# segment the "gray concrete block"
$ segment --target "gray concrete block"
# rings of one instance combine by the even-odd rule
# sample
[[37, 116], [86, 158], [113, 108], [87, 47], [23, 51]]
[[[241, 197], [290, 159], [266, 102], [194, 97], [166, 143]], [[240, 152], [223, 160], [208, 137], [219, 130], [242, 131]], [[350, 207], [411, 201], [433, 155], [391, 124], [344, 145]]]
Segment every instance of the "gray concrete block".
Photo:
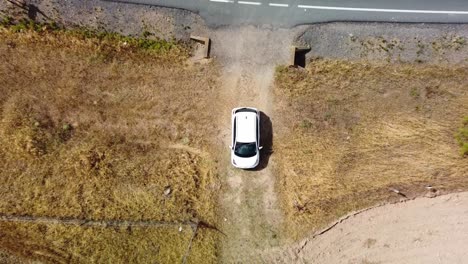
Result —
[[210, 57], [211, 43], [211, 39], [206, 37], [196, 36], [192, 35], [191, 34], [190, 39], [195, 41], [203, 45], [204, 45], [204, 58], [208, 58]]
[[309, 46], [292, 46], [291, 49], [290, 65], [293, 66], [305, 67], [306, 65], [306, 54], [311, 51], [311, 47]]

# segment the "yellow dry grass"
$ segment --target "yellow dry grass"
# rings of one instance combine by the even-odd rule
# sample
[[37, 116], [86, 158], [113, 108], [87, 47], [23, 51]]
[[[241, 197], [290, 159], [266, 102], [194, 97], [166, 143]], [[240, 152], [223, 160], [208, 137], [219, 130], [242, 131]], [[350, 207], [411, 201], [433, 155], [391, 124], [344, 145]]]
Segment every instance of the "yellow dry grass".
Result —
[[[156, 228], [134, 228], [130, 229], [118, 228], [87, 228], [72, 226], [36, 224], [23, 224], [1, 223], [0, 236], [1, 234], [0, 246], [4, 249], [26, 256], [33, 256], [37, 260], [52, 263], [180, 263], [185, 252], [192, 233], [191, 229], [185, 229], [179, 232], [178, 227]], [[7, 242], [14, 241], [14, 243]]]
[[382, 64], [325, 60], [314, 60], [305, 70], [290, 68], [278, 68], [276, 83], [277, 104], [276, 112], [287, 129], [280, 130], [275, 140], [275, 154], [278, 158], [278, 187], [289, 230], [296, 237], [317, 229], [332, 220], [349, 212], [400, 197], [396, 193], [389, 192], [389, 188], [397, 189], [409, 197], [425, 194], [427, 185], [431, 185], [439, 192], [445, 192], [468, 189], [468, 160], [460, 155], [459, 148], [454, 136], [463, 118], [468, 112], [468, 68], [464, 66], [442, 66]]
[[[132, 220], [177, 221], [199, 220], [209, 223], [215, 223], [216, 191], [219, 185], [212, 160], [206, 153], [208, 138], [213, 129], [210, 106], [218, 74], [215, 65], [186, 65], [187, 53], [183, 47], [155, 53], [127, 47], [118, 40], [101, 41], [63, 32], [37, 32], [26, 30], [17, 34], [6, 28], [0, 28], [0, 144], [0, 182], [0, 213], [6, 215], [21, 215], [98, 220]], [[118, 263], [143, 262], [172, 263], [180, 261], [181, 252], [186, 249], [190, 231], [178, 232], [166, 228], [125, 230], [26, 224], [1, 224], [0, 245], [10, 253], [51, 262], [114, 262]], [[215, 233], [204, 228], [195, 239], [189, 263], [215, 262]], [[170, 195], [163, 193], [170, 188]]]

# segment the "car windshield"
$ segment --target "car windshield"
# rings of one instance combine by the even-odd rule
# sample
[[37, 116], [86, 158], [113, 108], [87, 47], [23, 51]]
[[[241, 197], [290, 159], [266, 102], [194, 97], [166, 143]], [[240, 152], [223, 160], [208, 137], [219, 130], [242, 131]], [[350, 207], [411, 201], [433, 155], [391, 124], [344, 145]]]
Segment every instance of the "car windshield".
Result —
[[251, 143], [243, 143], [237, 142], [235, 148], [235, 155], [241, 157], [246, 158], [255, 156], [257, 153], [256, 147], [256, 143], [255, 142]]

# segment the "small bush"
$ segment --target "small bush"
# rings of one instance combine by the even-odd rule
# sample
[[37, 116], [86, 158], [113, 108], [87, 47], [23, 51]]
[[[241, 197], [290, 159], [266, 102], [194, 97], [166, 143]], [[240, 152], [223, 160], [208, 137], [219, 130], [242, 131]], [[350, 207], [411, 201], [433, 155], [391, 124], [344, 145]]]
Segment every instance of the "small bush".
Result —
[[455, 136], [457, 141], [460, 146], [460, 151], [461, 155], [465, 157], [468, 156], [468, 116], [465, 116], [463, 122], [463, 126], [460, 128], [459, 129]]
[[414, 87], [412, 89], [411, 87], [410, 94], [411, 96], [415, 98], [418, 98], [420, 95], [420, 93], [418, 89]]
[[49, 115], [48, 110], [39, 100], [33, 97], [18, 95], [12, 97], [5, 103], [2, 114], [2, 119], [0, 125], [0, 132], [2, 144], [7, 151], [23, 157], [39, 157], [48, 153], [60, 143], [67, 141], [71, 136], [72, 130], [70, 125], [65, 125], [61, 128], [57, 128], [55, 124]]
[[148, 39], [149, 35], [145, 32], [143, 34], [145, 38], [139, 38], [128, 36], [124, 36], [120, 34], [112, 32], [97, 32], [84, 28], [79, 29], [67, 31], [68, 34], [79, 37], [85, 39], [90, 39], [95, 38], [102, 42], [115, 42], [120, 43], [127, 47], [140, 49], [152, 52], [160, 53], [169, 51], [177, 47], [177, 43], [174, 41], [168, 41], [161, 39]]
[[37, 23], [32, 20], [26, 19], [22, 19], [16, 22], [12, 19], [11, 18], [7, 18], [2, 22], [2, 26], [7, 27], [9, 27], [13, 32], [17, 33], [27, 31], [43, 32], [48, 31], [54, 31], [60, 29], [56, 23], [55, 22], [49, 23]]
[[12, 18], [8, 16], [1, 18], [0, 26], [8, 26], [12, 24]]
[[309, 120], [305, 119], [301, 121], [300, 126], [302, 128], [305, 130], [309, 129], [313, 127], [313, 123]]

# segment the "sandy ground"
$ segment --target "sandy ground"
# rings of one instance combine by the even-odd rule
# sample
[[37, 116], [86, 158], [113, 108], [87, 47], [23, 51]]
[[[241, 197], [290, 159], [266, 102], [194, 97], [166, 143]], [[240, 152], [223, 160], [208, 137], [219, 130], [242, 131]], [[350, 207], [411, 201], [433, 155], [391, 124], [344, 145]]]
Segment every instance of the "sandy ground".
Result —
[[421, 198], [405, 202], [383, 206], [368, 210], [343, 220], [331, 229], [322, 234], [305, 240], [295, 246], [280, 250], [265, 256], [266, 263], [325, 263], [329, 264], [338, 263], [410, 263], [414, 264], [441, 263], [467, 263], [468, 255], [467, 245], [468, 241], [468, 193], [456, 193], [432, 198]]

